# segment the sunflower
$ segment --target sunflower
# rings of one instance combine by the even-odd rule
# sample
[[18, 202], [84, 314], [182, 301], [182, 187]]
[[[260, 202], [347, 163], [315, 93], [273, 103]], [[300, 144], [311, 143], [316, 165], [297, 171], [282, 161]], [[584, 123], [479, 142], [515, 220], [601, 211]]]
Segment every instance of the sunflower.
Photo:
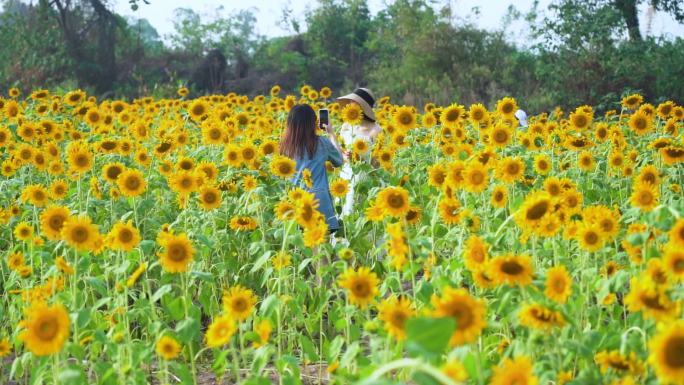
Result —
[[545, 287], [544, 293], [546, 297], [558, 303], [565, 304], [572, 291], [572, 280], [565, 266], [560, 265], [560, 266], [553, 267], [547, 270], [546, 274]]
[[489, 178], [488, 171], [477, 159], [472, 161], [468, 162], [468, 164], [463, 172], [464, 185], [466, 190], [473, 193], [478, 193], [483, 191], [489, 184]]
[[347, 123], [353, 126], [359, 125], [363, 120], [363, 113], [361, 107], [356, 103], [349, 103], [340, 111], [341, 115], [340, 116], [343, 122]]
[[631, 312], [642, 312], [643, 317], [647, 319], [652, 318], [659, 322], [670, 321], [677, 317], [681, 314], [681, 305], [680, 301], [672, 301], [665, 291], [665, 288], [654, 285], [650, 280], [638, 277], [635, 277], [630, 280], [630, 292], [624, 297], [624, 302], [627, 308]]
[[197, 190], [199, 188], [201, 179], [201, 175], [193, 171], [179, 170], [172, 174], [169, 179], [169, 184], [172, 190], [178, 194], [186, 196]]
[[7, 264], [10, 270], [15, 270], [15, 271], [22, 267], [25, 263], [25, 259], [24, 255], [20, 252], [16, 252], [14, 253], [8, 254], [7, 259]]
[[626, 96], [622, 99], [621, 103], [624, 108], [635, 110], [636, 109], [643, 103], [643, 96], [642, 96], [638, 94], [632, 94], [627, 96]]
[[684, 250], [684, 219], [679, 218], [677, 221], [668, 232], [669, 239], [669, 243], [674, 247], [678, 247]]
[[189, 105], [187, 111], [189, 116], [195, 121], [199, 121], [208, 114], [209, 108], [208, 104], [204, 100], [200, 99], [196, 99]]
[[111, 163], [107, 163], [102, 169], [102, 177], [107, 181], [112, 183], [116, 183], [116, 181], [119, 176], [126, 168], [122, 163], [118, 162]]
[[497, 148], [503, 148], [507, 146], [511, 141], [513, 137], [513, 132], [511, 127], [502, 124], [498, 124], [490, 128], [489, 133], [490, 144]]
[[370, 271], [370, 269], [366, 267], [359, 267], [356, 271], [350, 268], [345, 271], [340, 277], [338, 281], [339, 286], [347, 290], [348, 298], [349, 302], [358, 306], [363, 309], [364, 309], [372, 302], [379, 291], [378, 288], [380, 281], [375, 273]]
[[419, 222], [422, 216], [422, 209], [419, 207], [415, 206], [411, 206], [405, 216], [405, 220], [407, 224], [415, 224]]
[[483, 104], [477, 103], [479, 104], [473, 104], [470, 106], [468, 115], [470, 120], [476, 125], [478, 125], [488, 120], [489, 118], [489, 112]]
[[674, 243], [671, 242], [666, 245], [664, 252], [663, 259], [663, 263], [669, 275], [679, 282], [684, 281], [684, 248], [674, 246]]
[[49, 198], [49, 194], [46, 188], [40, 185], [34, 184], [25, 187], [22, 191], [21, 196], [22, 200], [31, 204], [37, 207], [42, 207], [47, 203]]
[[326, 236], [328, 233], [328, 229], [326, 221], [319, 221], [315, 226], [309, 227], [304, 229], [303, 234], [304, 246], [311, 248], [315, 247], [322, 244], [326, 241]]
[[443, 163], [438, 163], [428, 166], [428, 185], [439, 188], [443, 185], [446, 179], [447, 174], [447, 170]]
[[578, 108], [576, 111], [570, 114], [569, 119], [571, 128], [580, 132], [588, 128], [591, 124], [593, 118], [591, 114], [581, 110]]
[[42, 356], [54, 354], [60, 352], [69, 335], [70, 324], [68, 312], [62, 304], [58, 303], [48, 307], [45, 303], [38, 302], [33, 304], [27, 311], [27, 318], [21, 322], [24, 329], [20, 333], [18, 338], [25, 343], [27, 349], [37, 356]]
[[124, 196], [133, 197], [140, 196], [146, 189], [146, 182], [144, 176], [142, 172], [136, 169], [127, 169], [120, 173], [116, 181], [117, 185], [120, 191]]
[[578, 230], [576, 236], [581, 248], [586, 251], [593, 252], [597, 251], [601, 249], [605, 243], [605, 238], [599, 226], [592, 224], [588, 223], [584, 223]]
[[219, 171], [217, 167], [214, 163], [207, 161], [202, 161], [197, 165], [196, 170], [202, 173], [205, 179], [212, 182], [216, 181], [217, 177], [218, 177]]
[[102, 239], [100, 234], [98, 231], [98, 226], [92, 223], [91, 219], [87, 216], [70, 216], [63, 224], [61, 231], [61, 238], [65, 240], [69, 245], [80, 251], [83, 250], [93, 251], [97, 249]]
[[139, 231], [133, 226], [131, 219], [127, 223], [117, 222], [110, 231], [107, 237], [109, 247], [113, 250], [129, 251], [136, 247], [140, 243], [141, 239]]
[[531, 284], [534, 273], [532, 265], [532, 258], [527, 255], [509, 255], [496, 256], [488, 262], [487, 272], [498, 285], [503, 284], [525, 286]]
[[521, 325], [529, 328], [536, 329], [548, 332], [557, 327], [562, 327], [567, 323], [561, 313], [538, 304], [530, 304], [523, 306], [518, 315]]
[[172, 360], [176, 358], [180, 354], [181, 348], [179, 343], [172, 337], [164, 335], [158, 340], [156, 344], [156, 351], [159, 356], [165, 360]]
[[656, 186], [661, 183], [661, 179], [660, 174], [657, 168], [653, 165], [649, 165], [642, 168], [636, 178], [636, 183], [650, 184]]
[[2, 358], [9, 355], [11, 351], [11, 346], [8, 339], [6, 338], [0, 338], [0, 358]]
[[659, 203], [660, 193], [657, 187], [653, 185], [649, 184], [641, 183], [637, 183], [634, 187], [633, 191], [630, 197], [630, 201], [631, 205], [640, 209], [645, 212], [649, 212], [653, 210]]
[[270, 169], [272, 174], [281, 178], [286, 179], [291, 178], [295, 174], [296, 170], [296, 165], [295, 161], [287, 157], [283, 156], [275, 156], [270, 163]]
[[541, 175], [547, 175], [552, 169], [552, 165], [551, 160], [546, 154], [540, 154], [536, 156], [535, 155], [533, 164], [536, 172]]
[[498, 162], [496, 172], [497, 178], [506, 183], [512, 183], [523, 179], [525, 170], [525, 165], [521, 159], [517, 157], [507, 157]]
[[414, 128], [417, 126], [417, 119], [415, 111], [413, 107], [407, 106], [402, 106], [396, 108], [392, 115], [393, 122], [397, 128], [405, 132]]
[[661, 383], [683, 384], [684, 379], [684, 320], [679, 320], [666, 325], [663, 325], [649, 342], [649, 363], [653, 368], [657, 376]]
[[72, 148], [71, 144], [68, 153], [68, 162], [70, 170], [78, 174], [82, 174], [85, 173], [91, 169], [94, 163], [93, 155], [87, 147], [87, 145], [78, 145], [78, 144]]
[[456, 346], [466, 344], [474, 341], [482, 332], [486, 324], [486, 305], [484, 301], [471, 296], [466, 288], [457, 288], [447, 287], [441, 297], [433, 294], [431, 301], [434, 308], [433, 316], [438, 317], [452, 317], [456, 322], [456, 327], [449, 341], [450, 346]]
[[50, 206], [44, 210], [40, 217], [41, 231], [49, 240], [59, 240], [61, 236], [61, 232], [64, 222], [70, 217], [70, 211], [67, 207], [61, 206]]
[[443, 127], [450, 128], [455, 128], [461, 125], [462, 122], [462, 118], [465, 114], [465, 110], [464, 106], [456, 104], [452, 104], [441, 111], [440, 116], [440, 121]]
[[502, 208], [506, 206], [508, 199], [508, 191], [506, 187], [501, 185], [496, 185], [492, 191], [491, 196], [491, 205], [496, 208]]
[[512, 359], [508, 358], [502, 361], [498, 366], [493, 368], [493, 374], [489, 382], [489, 385], [538, 385], [539, 381], [533, 372], [533, 365], [531, 360], [525, 356], [520, 356]]
[[164, 252], [158, 253], [160, 259], [160, 263], [164, 270], [170, 273], [179, 273], [187, 271], [191, 262], [192, 262], [195, 251], [190, 240], [188, 239], [187, 235], [182, 233], [178, 235], [169, 234], [162, 238], [160, 244], [164, 248]]
[[459, 201], [455, 198], [443, 198], [439, 201], [438, 208], [440, 217], [445, 224], [449, 225], [453, 224], [457, 224], [461, 219], [460, 212], [461, 205]]
[[637, 357], [635, 352], [631, 352], [629, 355], [623, 354], [618, 350], [609, 351], [605, 350], [599, 352], [594, 356], [594, 360], [599, 366], [600, 372], [604, 374], [610, 370], [622, 376], [627, 374], [636, 375], [636, 376], [641, 375], [644, 371], [644, 365]]
[[641, 111], [636, 111], [630, 118], [628, 124], [630, 129], [638, 136], [642, 136], [654, 131], [654, 123], [652, 117], [647, 115]]
[[249, 216], [234, 216], [230, 222], [230, 228], [236, 231], [250, 231], [256, 229], [257, 225], [257, 221], [253, 218]]
[[394, 337], [398, 340], [404, 340], [406, 337], [406, 332], [405, 328], [407, 320], [415, 315], [414, 305], [411, 300], [405, 297], [399, 297], [393, 296], [382, 301], [378, 307], [378, 318], [383, 322], [388, 334]]
[[346, 196], [349, 191], [349, 181], [344, 179], [338, 179], [331, 182], [330, 187], [331, 194], [335, 197], [342, 198]]
[[208, 347], [217, 348], [225, 345], [229, 343], [231, 338], [237, 330], [237, 327], [234, 319], [229, 315], [223, 315], [214, 319], [208, 328], [205, 337], [205, 341]]
[[663, 159], [664, 163], [670, 165], [678, 163], [684, 162], [684, 147], [677, 146], [672, 145], [672, 146], [663, 147], [659, 151]]
[[472, 271], [480, 269], [488, 262], [489, 255], [488, 254], [488, 249], [489, 245], [477, 235], [471, 235], [466, 241], [463, 256], [466, 268]]
[[237, 321], [242, 321], [248, 318], [254, 310], [255, 305], [257, 301], [257, 297], [253, 294], [252, 290], [243, 287], [238, 285], [224, 291], [222, 300], [224, 311]]
[[546, 191], [536, 191], [526, 197], [524, 203], [515, 215], [515, 220], [518, 226], [528, 231], [534, 231], [536, 227], [540, 224], [543, 218], [548, 215], [551, 215], [554, 208], [552, 197]]
[[292, 261], [291, 255], [284, 251], [280, 251], [274, 255], [271, 259], [271, 263], [274, 269], [278, 271], [286, 267], [291, 265]]
[[221, 192], [217, 187], [207, 185], [200, 188], [198, 198], [200, 202], [200, 206], [205, 210], [209, 211], [220, 207], [222, 202]]
[[408, 211], [410, 207], [409, 202], [409, 196], [408, 191], [401, 187], [390, 186], [380, 191], [377, 196], [376, 204], [383, 208], [386, 214], [390, 215], [396, 218], [404, 216]]
[[503, 117], [509, 119], [514, 118], [514, 114], [518, 109], [518, 107], [515, 99], [509, 97], [505, 97], [498, 101], [496, 107], [497, 112]]

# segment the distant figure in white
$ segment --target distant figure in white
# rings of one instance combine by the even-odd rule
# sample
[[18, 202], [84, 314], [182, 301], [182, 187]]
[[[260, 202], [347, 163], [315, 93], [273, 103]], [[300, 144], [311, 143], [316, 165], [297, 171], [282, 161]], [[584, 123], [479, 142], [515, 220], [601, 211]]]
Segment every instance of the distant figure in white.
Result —
[[519, 125], [522, 127], [527, 127], [528, 123], [527, 122], [527, 117], [528, 119], [526, 112], [521, 109], [519, 109], [515, 112], [515, 116], [519, 122]]
[[[377, 136], [383, 129], [377, 124], [373, 108], [375, 104], [375, 99], [371, 91], [366, 88], [358, 88], [351, 93], [336, 99], [342, 108], [349, 103], [356, 103], [361, 107], [363, 114], [363, 121], [358, 125], [352, 125], [345, 122], [340, 131], [340, 135], [346, 149], [351, 149], [354, 142], [359, 139], [366, 142], [371, 149]], [[349, 182], [349, 190], [346, 196], [341, 215], [343, 217], [348, 216], [352, 211], [354, 204], [354, 192], [356, 184], [360, 181], [361, 175], [355, 175], [352, 169], [350, 162], [346, 162], [343, 166], [339, 176]], [[368, 151], [360, 161], [370, 162], [370, 151]], [[345, 155], [351, 157], [351, 151], [347, 151]]]

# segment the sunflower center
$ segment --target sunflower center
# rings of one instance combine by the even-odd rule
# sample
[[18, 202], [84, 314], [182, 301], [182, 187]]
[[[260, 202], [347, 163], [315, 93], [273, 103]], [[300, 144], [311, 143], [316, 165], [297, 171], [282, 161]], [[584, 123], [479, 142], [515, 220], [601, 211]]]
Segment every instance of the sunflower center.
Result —
[[87, 241], [89, 236], [89, 233], [87, 229], [83, 226], [76, 226], [71, 232], [71, 238], [77, 243], [83, 243]]
[[289, 164], [285, 163], [281, 163], [278, 168], [280, 173], [284, 175], [290, 174], [292, 170]]
[[390, 207], [395, 208], [402, 208], [404, 205], [404, 200], [402, 195], [397, 193], [393, 193], [388, 197], [388, 201], [387, 201]]
[[652, 194], [648, 191], [641, 191], [639, 195], [639, 202], [644, 205], [647, 205], [652, 203], [653, 202], [653, 198]]
[[634, 125], [637, 130], [642, 130], [646, 128], [647, 124], [647, 123], [646, 119], [642, 118], [637, 118]]
[[136, 190], [140, 185], [140, 180], [136, 177], [130, 177], [126, 179], [126, 183], [125, 184], [126, 188], [132, 190]]
[[644, 294], [640, 296], [640, 298], [643, 304], [647, 306], [648, 308], [658, 310], [666, 310], [666, 307], [662, 305], [660, 301], [660, 297], [657, 295], [650, 295]]
[[493, 136], [495, 142], [500, 143], [506, 142], [508, 139], [508, 134], [503, 130], [496, 130]]
[[460, 330], [467, 329], [473, 322], [473, 315], [471, 310], [466, 304], [462, 303], [454, 303], [448, 311], [450, 316], [456, 319], [457, 328]]
[[232, 305], [233, 310], [237, 312], [241, 312], [245, 311], [247, 307], [247, 303], [245, 299], [243, 298], [237, 298], [233, 300]]
[[549, 207], [549, 203], [546, 199], [542, 201], [538, 202], [532, 206], [527, 210], [526, 216], [528, 220], [537, 220], [541, 218], [545, 215]]
[[684, 367], [684, 336], [676, 336], [668, 339], [664, 347], [664, 359], [667, 365], [672, 368], [676, 368], [680, 370]]
[[51, 229], [57, 231], [61, 230], [61, 229], [66, 218], [59, 215], [55, 215], [50, 218], [48, 222]]
[[512, 275], [517, 275], [521, 274], [524, 270], [522, 266], [518, 263], [514, 261], [507, 261], [503, 263], [502, 262], [501, 269], [505, 274]]
[[585, 242], [589, 245], [595, 245], [597, 242], [598, 244], [599, 237], [597, 233], [592, 231], [588, 231], [590, 232], [585, 233], [584, 238]]
[[402, 328], [403, 328], [407, 319], [408, 318], [406, 313], [402, 311], [394, 311], [392, 314], [391, 319], [391, 323], [395, 326]]
[[483, 173], [479, 171], [476, 171], [472, 173], [470, 178], [472, 183], [473, 184], [478, 185], [484, 182], [484, 178], [485, 180]]
[[216, 195], [212, 192], [208, 192], [204, 194], [203, 199], [205, 203], [214, 203], [218, 200], [217, 199]]
[[209, 137], [214, 140], [217, 140], [221, 138], [221, 133], [219, 129], [214, 128], [209, 131]]
[[75, 159], [75, 164], [80, 167], [84, 167], [88, 165], [89, 163], [89, 159], [87, 155], [83, 154], [79, 154]]
[[353, 293], [356, 297], [359, 297], [364, 298], [369, 296], [371, 291], [370, 285], [366, 282], [365, 281], [357, 280], [351, 287], [351, 289]]
[[519, 171], [520, 167], [519, 166], [517, 163], [511, 163], [507, 165], [506, 169], [508, 174], [511, 175], [516, 175]]
[[107, 177], [112, 180], [116, 180], [121, 173], [122, 172], [121, 168], [117, 167], [111, 167], [107, 169]]
[[181, 262], [185, 260], [187, 256], [187, 254], [186, 250], [182, 245], [178, 244], [171, 244], [168, 248], [168, 255], [170, 259], [176, 262]]
[[59, 330], [57, 320], [51, 317], [46, 317], [39, 320], [35, 331], [38, 338], [44, 341], [49, 341], [55, 338]]
[[119, 239], [122, 243], [126, 243], [131, 242], [133, 238], [133, 234], [131, 230], [129, 229], [121, 229], [118, 234]]

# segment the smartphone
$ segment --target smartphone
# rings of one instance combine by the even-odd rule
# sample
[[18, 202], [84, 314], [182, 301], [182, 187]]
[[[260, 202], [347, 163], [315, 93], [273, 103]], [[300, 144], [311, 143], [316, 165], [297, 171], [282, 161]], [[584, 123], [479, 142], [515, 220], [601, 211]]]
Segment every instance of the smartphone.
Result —
[[329, 125], [329, 113], [328, 109], [319, 109], [319, 127], [320, 129], [324, 129], [323, 125]]

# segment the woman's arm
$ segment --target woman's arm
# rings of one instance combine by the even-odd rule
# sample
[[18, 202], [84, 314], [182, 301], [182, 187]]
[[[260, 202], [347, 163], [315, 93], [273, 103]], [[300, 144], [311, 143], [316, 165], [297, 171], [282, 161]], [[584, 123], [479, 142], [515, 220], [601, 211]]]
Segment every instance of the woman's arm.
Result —
[[[331, 159], [331, 160], [335, 166], [340, 166], [343, 162], [343, 152], [331, 125], [323, 125], [328, 135], [328, 137], [335, 150], [338, 154], [333, 154], [333, 158], [340, 158], [338, 159]], [[339, 164], [335, 164], [334, 160], [339, 160]]]

